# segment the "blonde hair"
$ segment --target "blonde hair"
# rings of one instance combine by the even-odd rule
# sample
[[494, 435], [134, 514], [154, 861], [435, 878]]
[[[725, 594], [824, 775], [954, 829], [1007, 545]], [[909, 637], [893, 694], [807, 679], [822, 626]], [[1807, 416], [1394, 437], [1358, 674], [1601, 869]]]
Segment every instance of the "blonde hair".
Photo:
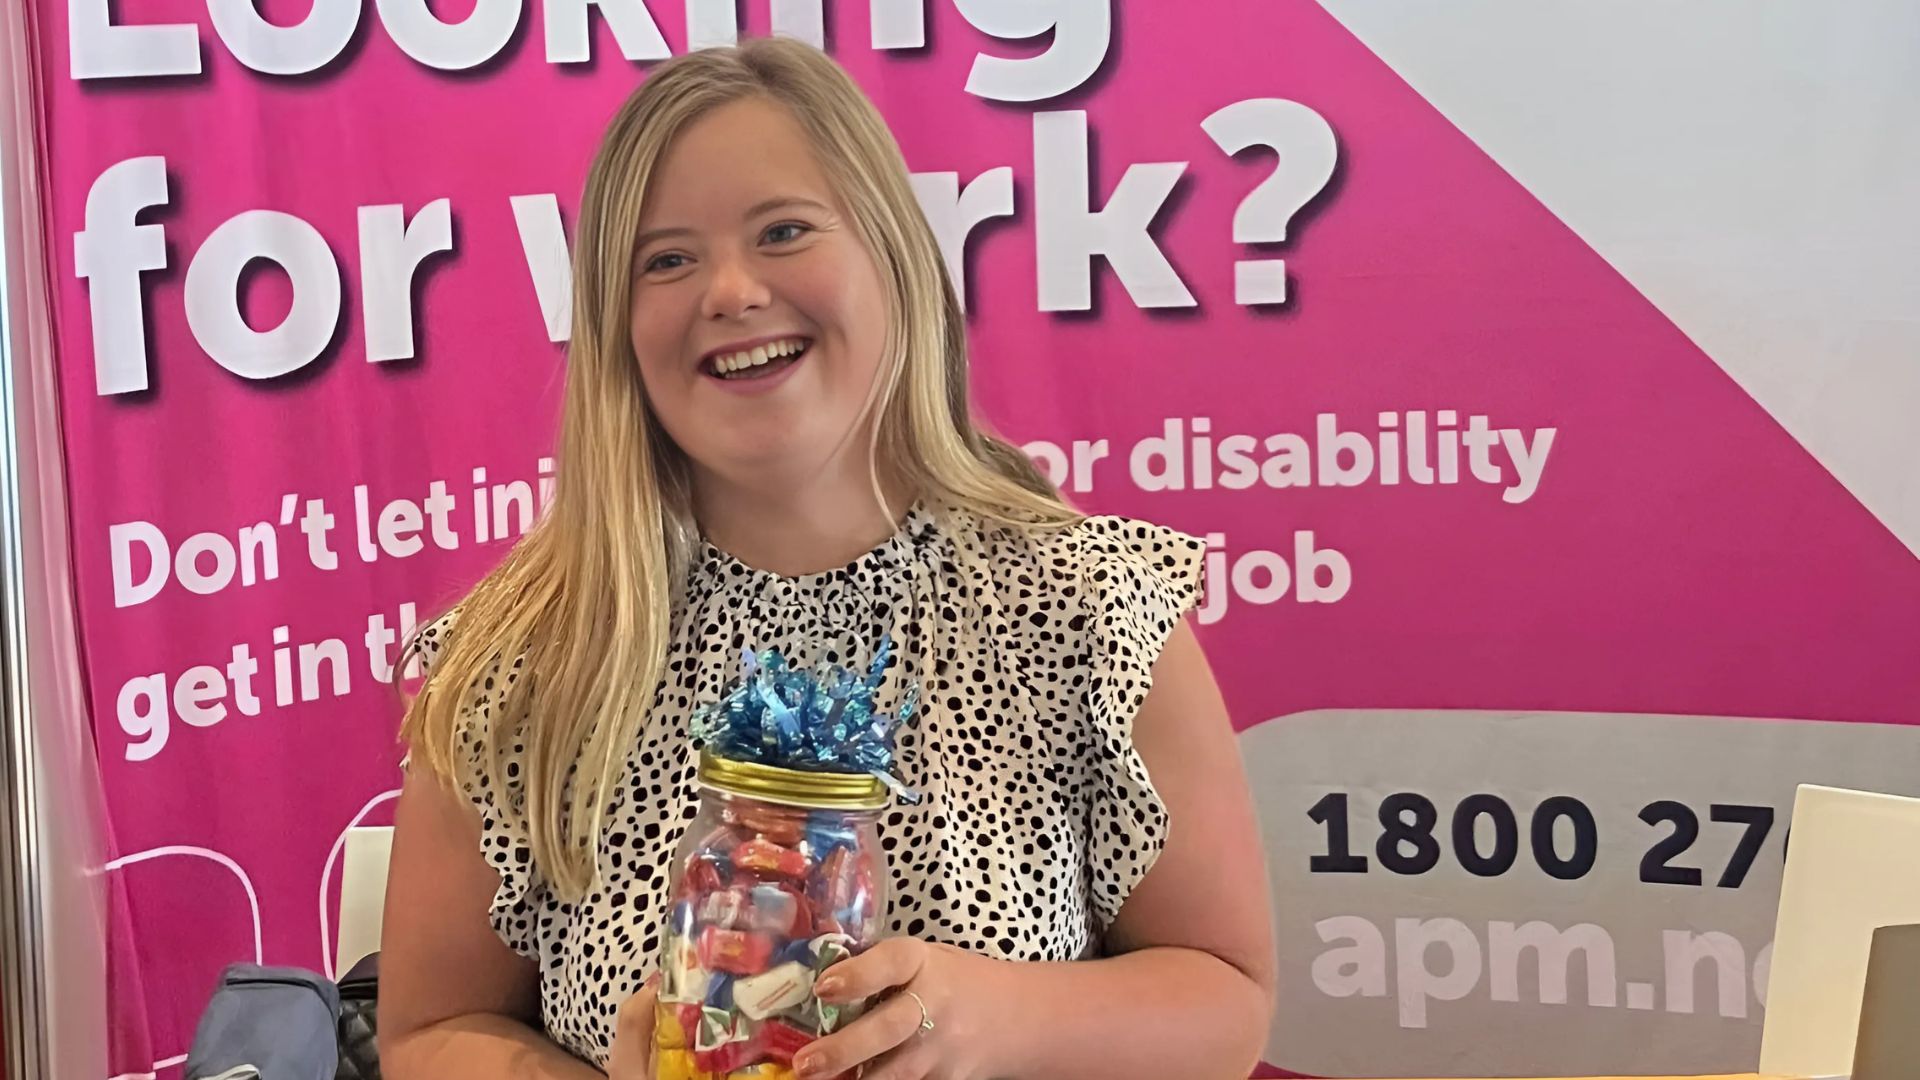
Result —
[[[881, 506], [880, 461], [932, 507], [960, 507], [991, 523], [1029, 530], [1061, 527], [1080, 518], [1020, 450], [976, 427], [970, 411], [964, 319], [935, 238], [914, 196], [902, 154], [880, 115], [847, 74], [821, 51], [795, 40], [774, 38], [688, 54], [660, 64], [612, 118], [588, 173], [577, 220], [572, 326], [554, 495], [546, 515], [458, 605], [458, 625], [443, 639], [429, 678], [409, 707], [401, 732], [415, 759], [450, 784], [467, 782], [463, 735], [480, 688], [503, 684], [480, 729], [482, 762], [499, 779], [509, 753], [523, 752], [524, 801], [501, 809], [524, 817], [536, 864], [560, 897], [578, 899], [593, 886], [597, 836], [665, 665], [672, 595], [696, 538], [687, 460], [649, 413], [630, 339], [632, 247], [651, 179], [676, 135], [717, 106], [757, 96], [786, 106], [801, 125], [880, 272], [889, 316], [883, 359], [862, 420], [874, 415], [869, 467]], [[509, 687], [502, 675], [511, 667], [520, 673]]]

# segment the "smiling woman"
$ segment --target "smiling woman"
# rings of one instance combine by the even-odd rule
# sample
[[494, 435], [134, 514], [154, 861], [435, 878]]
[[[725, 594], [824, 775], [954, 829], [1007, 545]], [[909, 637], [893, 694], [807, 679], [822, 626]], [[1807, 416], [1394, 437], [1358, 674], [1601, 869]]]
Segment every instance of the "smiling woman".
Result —
[[[598, 1066], [621, 1080], [814, 1080], [862, 1069], [869, 1080], [982, 1080], [989, 1077], [1245, 1077], [1257, 1059], [1270, 1009], [1273, 958], [1258, 835], [1225, 709], [1185, 618], [1199, 597], [1204, 543], [1146, 522], [1076, 513], [1018, 450], [981, 430], [969, 410], [965, 327], [945, 267], [887, 127], [845, 73], [811, 46], [779, 39], [698, 53], [661, 65], [611, 122], [587, 180], [575, 244], [575, 305], [556, 487], [549, 514], [466, 599], [416, 640], [429, 675], [405, 722], [412, 763], [399, 805], [383, 937], [383, 1064], [388, 1077], [588, 1077]], [[899, 778], [924, 797], [879, 816], [892, 937], [794, 990], [795, 960], [776, 968], [759, 905], [785, 896], [759, 877], [677, 921], [726, 967], [694, 999], [677, 979], [656, 1054], [654, 1031], [671, 862], [695, 813], [698, 747], [688, 718], [732, 673], [741, 649], [776, 649], [798, 664], [867, 664], [882, 637], [893, 641], [886, 695], [917, 682], [926, 707], [898, 744]], [[814, 1043], [737, 996], [772, 980], [817, 1016], [854, 1006], [865, 1013]], [[762, 875], [804, 856], [764, 835], [732, 875]]]
[[[887, 300], [873, 259], [791, 108], [762, 97], [749, 97], [715, 108], [679, 135], [660, 164], [636, 242], [631, 312], [632, 343], [652, 414], [690, 463], [696, 494], [729, 476], [748, 476], [795, 490], [819, 484], [868, 405], [886, 347]], [[860, 468], [862, 457], [845, 457], [843, 467]]]

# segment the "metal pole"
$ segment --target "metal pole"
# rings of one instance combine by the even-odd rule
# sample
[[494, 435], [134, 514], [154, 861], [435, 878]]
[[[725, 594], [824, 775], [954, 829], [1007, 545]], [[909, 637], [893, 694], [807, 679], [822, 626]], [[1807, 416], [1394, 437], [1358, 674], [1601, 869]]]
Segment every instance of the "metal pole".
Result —
[[[0, 1004], [4, 1005], [6, 1076], [18, 1080], [49, 1076], [44, 1047], [42, 952], [34, 945], [43, 938], [39, 905], [40, 860], [35, 738], [29, 689], [19, 486], [21, 479], [15, 393], [15, 325], [10, 303], [0, 303], [0, 697], [0, 794], [4, 794], [4, 830], [0, 832], [0, 960]], [[0, 297], [11, 298], [17, 269], [10, 258], [0, 259]], [[0, 249], [17, 250], [7, 243], [11, 212], [0, 214]], [[13, 207], [15, 191], [5, 190], [7, 205]]]
[[106, 942], [107, 908], [103, 876], [105, 819], [77, 650], [47, 274], [58, 261], [45, 253], [39, 168], [40, 140], [32, 3], [0, 3], [0, 1023], [5, 1025], [5, 1080], [105, 1080], [107, 1073]]
[[[42, 1077], [50, 1074], [42, 1053], [44, 1047], [41, 990], [45, 982], [37, 943], [42, 937], [38, 904], [40, 872], [37, 846], [36, 791], [31, 760], [32, 736], [25, 691], [23, 652], [17, 637], [21, 627], [18, 581], [17, 514], [7, 508], [6, 560], [4, 674], [5, 740], [0, 752], [4, 765], [7, 828], [0, 838], [0, 924], [7, 931], [0, 943], [0, 996], [4, 1001], [6, 1077]], [[7, 468], [9, 482], [14, 479], [10, 459]]]

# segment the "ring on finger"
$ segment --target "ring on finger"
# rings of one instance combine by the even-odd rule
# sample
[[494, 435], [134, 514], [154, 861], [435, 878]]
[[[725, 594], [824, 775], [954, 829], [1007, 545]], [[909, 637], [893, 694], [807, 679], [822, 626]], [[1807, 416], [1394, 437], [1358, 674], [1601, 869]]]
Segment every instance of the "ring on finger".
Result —
[[936, 1027], [925, 1002], [919, 995], [910, 989], [905, 989], [901, 991], [907, 996], [911, 997], [919, 1008], [921, 1016], [919, 1027], [920, 1032], [932, 1032]]

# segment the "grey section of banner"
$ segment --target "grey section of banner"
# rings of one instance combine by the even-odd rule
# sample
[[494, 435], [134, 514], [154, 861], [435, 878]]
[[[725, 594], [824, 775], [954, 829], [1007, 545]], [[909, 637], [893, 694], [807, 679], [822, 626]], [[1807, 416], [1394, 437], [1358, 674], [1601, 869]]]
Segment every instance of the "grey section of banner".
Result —
[[1775, 916], [1794, 791], [1803, 783], [1920, 795], [1920, 728], [1891, 725], [1599, 713], [1331, 710], [1285, 715], [1242, 732], [1240, 740], [1270, 859], [1281, 982], [1265, 1060], [1292, 1071], [1329, 1077], [1666, 1074], [1748, 1071], [1756, 1066]]

